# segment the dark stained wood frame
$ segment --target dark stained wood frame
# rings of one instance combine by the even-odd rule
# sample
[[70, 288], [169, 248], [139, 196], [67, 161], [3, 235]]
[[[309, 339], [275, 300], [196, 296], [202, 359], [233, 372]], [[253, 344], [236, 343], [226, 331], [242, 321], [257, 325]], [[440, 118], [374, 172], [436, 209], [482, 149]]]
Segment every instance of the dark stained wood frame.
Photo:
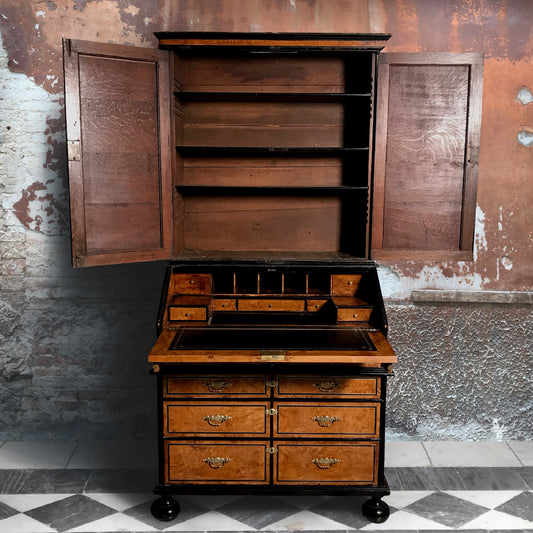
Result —
[[[64, 63], [66, 123], [67, 134], [69, 177], [71, 204], [72, 260], [75, 267], [169, 259], [172, 255], [172, 207], [171, 203], [172, 187], [171, 163], [173, 159], [171, 147], [173, 139], [170, 124], [170, 96], [169, 71], [172, 58], [167, 51], [66, 39], [63, 41]], [[160, 174], [160, 205], [159, 205], [161, 248], [151, 250], [88, 254], [87, 249], [85, 218], [83, 157], [83, 126], [81, 122], [80, 97], [79, 54], [93, 56], [152, 62], [156, 65], [158, 98], [156, 122], [158, 126]]]
[[[379, 60], [377, 102], [373, 198], [372, 227], [372, 258], [388, 260], [463, 260], [469, 261], [473, 259], [473, 251], [478, 169], [482, 97], [483, 55], [478, 53], [382, 53]], [[427, 250], [387, 249], [383, 248], [385, 204], [385, 189], [387, 185], [386, 167], [389, 96], [389, 74], [391, 65], [465, 65], [469, 67], [469, 79], [467, 117], [467, 132], [464, 161], [462, 211], [459, 250]]]

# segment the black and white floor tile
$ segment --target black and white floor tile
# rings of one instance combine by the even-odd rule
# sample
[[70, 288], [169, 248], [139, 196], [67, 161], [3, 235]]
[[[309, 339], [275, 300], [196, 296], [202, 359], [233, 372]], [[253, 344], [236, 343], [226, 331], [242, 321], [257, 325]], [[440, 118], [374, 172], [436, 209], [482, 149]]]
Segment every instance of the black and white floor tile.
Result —
[[237, 532], [260, 531], [275, 532], [300, 531], [330, 533], [345, 531], [392, 531], [432, 533], [436, 531], [491, 532], [509, 531], [533, 533], [533, 467], [509, 468], [472, 467], [458, 468], [410, 467], [387, 469], [392, 491], [385, 499], [391, 508], [390, 518], [383, 524], [369, 523], [359, 511], [365, 498], [345, 496], [208, 496], [196, 495], [178, 497], [182, 510], [177, 519], [169, 523], [156, 521], [149, 511], [154, 498], [150, 490], [154, 483], [152, 470], [38, 470], [0, 470], [0, 533], [77, 532], [81, 533], [170, 531], [193, 532]]

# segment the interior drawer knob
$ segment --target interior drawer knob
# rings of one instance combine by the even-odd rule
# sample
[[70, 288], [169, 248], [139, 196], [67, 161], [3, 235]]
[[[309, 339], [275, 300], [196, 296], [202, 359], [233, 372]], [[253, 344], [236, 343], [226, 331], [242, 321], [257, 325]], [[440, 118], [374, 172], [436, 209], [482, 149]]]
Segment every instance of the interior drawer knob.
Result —
[[342, 421], [342, 418], [337, 417], [323, 416], [316, 416], [312, 418], [312, 419], [317, 422], [319, 426], [324, 427], [328, 427], [332, 426], [335, 422]]
[[207, 415], [203, 417], [202, 416], [202, 420], [207, 421], [209, 425], [214, 426], [219, 426], [223, 423], [232, 419], [232, 417], [228, 415], [225, 415], [218, 414], [214, 415]]
[[212, 457], [208, 457], [203, 459], [203, 462], [207, 463], [211, 468], [221, 468], [227, 463], [232, 461], [232, 459], [230, 458]]
[[220, 380], [216, 381], [209, 381], [205, 383], [205, 384], [210, 392], [222, 392], [225, 388], [229, 387], [233, 384], [232, 383]]
[[321, 469], [328, 469], [332, 466], [336, 464], [341, 462], [341, 460], [339, 459], [333, 458], [329, 458], [325, 457], [327, 458], [315, 458], [311, 460], [311, 462]]
[[314, 386], [318, 388], [321, 392], [330, 392], [337, 388], [339, 386], [339, 382], [337, 381], [329, 381], [326, 380], [322, 381], [318, 381], [314, 383]]

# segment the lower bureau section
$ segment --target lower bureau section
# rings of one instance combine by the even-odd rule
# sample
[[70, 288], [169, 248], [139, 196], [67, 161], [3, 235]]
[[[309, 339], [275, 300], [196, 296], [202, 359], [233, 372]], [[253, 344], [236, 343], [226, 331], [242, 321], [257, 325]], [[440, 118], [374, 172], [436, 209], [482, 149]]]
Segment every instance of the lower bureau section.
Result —
[[270, 441], [212, 441], [166, 441], [165, 446], [165, 484], [217, 484], [330, 485], [354, 485], [377, 486], [379, 447], [379, 442], [313, 442], [308, 444], [289, 441], [274, 441], [274, 446], [270, 447]]

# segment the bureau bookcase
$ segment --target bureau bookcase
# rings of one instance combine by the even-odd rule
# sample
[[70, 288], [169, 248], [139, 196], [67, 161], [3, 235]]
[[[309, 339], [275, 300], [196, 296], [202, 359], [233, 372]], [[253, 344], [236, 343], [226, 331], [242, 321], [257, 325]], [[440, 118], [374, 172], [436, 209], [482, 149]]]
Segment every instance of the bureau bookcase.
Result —
[[[378, 57], [389, 35], [217, 33], [161, 32], [158, 50], [64, 40], [64, 53], [73, 265], [82, 266], [168, 259], [157, 321], [158, 338], [148, 357], [158, 383], [159, 477], [152, 513], [161, 520], [172, 520], [179, 512], [178, 493], [343, 494], [368, 495], [362, 511], [372, 522], [386, 521], [389, 510], [381, 498], [390, 492], [384, 475], [386, 387], [397, 357], [387, 340], [387, 321], [373, 255], [405, 254], [468, 257], [473, 231], [471, 203], [475, 195], [476, 107], [469, 102], [479, 91], [479, 60], [475, 54], [417, 59], [413, 71], [404, 70], [408, 58], [391, 56], [380, 68]], [[429, 180], [413, 167], [413, 159], [438, 161]], [[418, 116], [403, 113], [401, 108], [419, 98], [425, 102]], [[427, 130], [422, 148], [412, 143], [414, 122]], [[445, 92], [432, 115], [426, 95]], [[380, 72], [386, 83], [382, 92], [395, 97], [384, 102], [376, 87]], [[441, 134], [455, 142], [434, 142], [436, 122], [442, 126]], [[413, 171], [418, 186], [405, 185], [407, 196], [399, 194]], [[417, 212], [416, 203], [425, 197], [431, 208]], [[399, 149], [398, 141], [405, 138], [412, 151]], [[390, 178], [392, 160], [401, 172]], [[436, 145], [449, 151], [437, 155]], [[413, 228], [412, 241], [404, 237]]]

